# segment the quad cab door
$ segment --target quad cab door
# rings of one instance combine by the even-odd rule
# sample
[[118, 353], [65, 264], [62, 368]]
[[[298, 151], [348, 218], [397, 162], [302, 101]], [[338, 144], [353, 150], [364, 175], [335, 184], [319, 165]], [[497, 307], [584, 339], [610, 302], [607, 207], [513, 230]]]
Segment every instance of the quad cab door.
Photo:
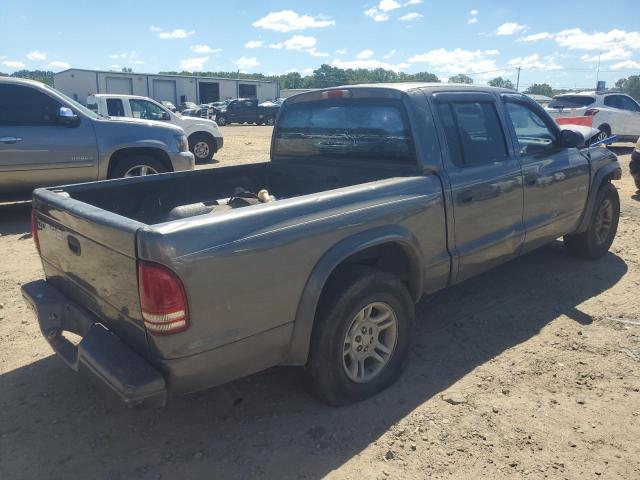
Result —
[[513, 151], [510, 141], [503, 128], [502, 113], [498, 108], [496, 97], [487, 93], [447, 92], [434, 94], [436, 108], [439, 119], [441, 136], [446, 144], [445, 171], [448, 179], [455, 226], [453, 243], [458, 262], [458, 271], [454, 275], [454, 281], [459, 282], [516, 256], [524, 240], [522, 171], [520, 161]]

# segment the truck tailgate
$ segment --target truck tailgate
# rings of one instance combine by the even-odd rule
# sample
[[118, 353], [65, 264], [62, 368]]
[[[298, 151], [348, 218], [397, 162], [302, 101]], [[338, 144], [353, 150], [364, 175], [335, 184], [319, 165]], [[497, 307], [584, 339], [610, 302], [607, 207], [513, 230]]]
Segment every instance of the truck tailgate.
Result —
[[97, 316], [104, 325], [115, 333], [127, 344], [142, 355], [147, 355], [148, 351], [145, 330], [141, 314], [138, 295], [136, 253], [136, 233], [144, 224], [115, 214], [71, 198], [65, 192], [59, 193], [45, 189], [38, 189], [34, 194], [34, 217], [43, 267], [47, 281], [77, 303]]

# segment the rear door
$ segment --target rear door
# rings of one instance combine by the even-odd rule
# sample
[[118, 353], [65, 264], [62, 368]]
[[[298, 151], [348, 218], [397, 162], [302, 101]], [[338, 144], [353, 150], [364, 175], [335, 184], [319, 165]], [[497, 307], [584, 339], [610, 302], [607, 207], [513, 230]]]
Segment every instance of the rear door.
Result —
[[444, 93], [434, 95], [440, 123], [441, 133], [447, 146], [447, 152], [445, 169], [449, 180], [454, 212], [455, 249], [460, 261], [456, 281], [461, 281], [516, 256], [524, 240], [522, 171], [519, 159], [513, 152], [504, 131], [494, 96], [486, 93]]
[[508, 125], [518, 154], [522, 162], [524, 186], [524, 206], [525, 250], [531, 250], [575, 229], [583, 212], [588, 193], [589, 177], [589, 163], [576, 148], [567, 148], [559, 146], [559, 128], [537, 106], [525, 100], [519, 101], [517, 96], [506, 96], [504, 106]]
[[96, 180], [98, 171], [98, 155], [95, 133], [91, 121], [82, 116], [77, 126], [66, 126], [58, 123], [58, 114], [60, 107], [64, 106], [59, 101], [40, 90], [29, 86], [13, 84], [0, 84], [0, 195], [11, 196], [20, 192], [28, 192], [38, 187], [75, 183]]
[[640, 106], [635, 100], [628, 96], [624, 95], [620, 95], [619, 100], [622, 109], [625, 113], [627, 126], [625, 135], [634, 136], [640, 136]]

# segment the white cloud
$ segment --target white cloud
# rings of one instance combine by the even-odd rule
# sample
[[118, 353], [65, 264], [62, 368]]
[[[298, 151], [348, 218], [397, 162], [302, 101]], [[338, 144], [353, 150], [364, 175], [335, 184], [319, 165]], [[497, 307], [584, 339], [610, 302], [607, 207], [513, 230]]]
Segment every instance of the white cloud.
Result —
[[538, 54], [533, 54], [525, 57], [518, 57], [511, 59], [506, 63], [510, 66], [518, 66], [528, 70], [555, 70], [562, 69], [562, 67], [556, 63], [553, 56], [548, 56], [542, 57]]
[[335, 25], [335, 21], [323, 16], [313, 17], [309, 15], [300, 15], [296, 12], [291, 10], [284, 10], [276, 12], [271, 12], [253, 23], [254, 27], [281, 32], [288, 32], [298, 30], [304, 30], [310, 28], [323, 28]]
[[126, 52], [115, 54], [113, 54], [109, 55], [109, 58], [116, 59], [132, 59], [137, 57], [138, 56], [136, 52], [134, 51], [129, 51], [131, 52]]
[[495, 33], [496, 35], [503, 36], [512, 35], [521, 31], [526, 31], [526, 25], [519, 24], [515, 22], [506, 22], [499, 26]]
[[404, 15], [399, 18], [400, 21], [404, 21], [407, 22], [417, 20], [424, 17], [423, 16], [423, 15], [419, 13], [412, 12]]
[[199, 57], [184, 59], [180, 61], [180, 69], [187, 71], [202, 71], [205, 63], [209, 61], [210, 57]]
[[379, 3], [378, 7], [381, 11], [386, 12], [391, 11], [395, 9], [401, 8], [402, 6], [401, 4], [394, 0], [381, 0]]
[[452, 73], [467, 73], [477, 71], [493, 70], [497, 69], [495, 59], [491, 58], [499, 54], [499, 50], [479, 50], [471, 51], [458, 48], [454, 50], [448, 50], [440, 48], [422, 54], [416, 55], [408, 59], [408, 63], [426, 63], [430, 65], [439, 72]]
[[250, 41], [245, 44], [245, 48], [251, 49], [256, 48], [262, 47], [263, 45], [263, 41], [261, 40], [254, 40]]
[[195, 34], [195, 30], [187, 31], [183, 29], [175, 29], [171, 31], [165, 31], [159, 27], [151, 26], [149, 30], [156, 32], [158, 37], [162, 39], [177, 39], [186, 38], [194, 34]]
[[343, 49], [339, 49], [334, 52], [337, 54], [342, 55], [346, 54], [348, 50], [345, 48], [341, 48]]
[[47, 56], [46, 53], [38, 51], [39, 50], [34, 50], [34, 51], [27, 53], [26, 56], [27, 59], [33, 61], [40, 61], [45, 60]]
[[66, 62], [62, 61], [52, 61], [47, 64], [47, 68], [56, 69], [66, 69], [70, 68], [70, 64]]
[[477, 11], [479, 10], [474, 9], [472, 10], [470, 10], [469, 15], [473, 16], [477, 16], [479, 12]]
[[469, 24], [473, 24], [478, 23], [478, 19], [475, 17], [473, 17], [467, 20], [468, 25]]
[[389, 20], [390, 16], [386, 13], [382, 12], [375, 7], [372, 7], [372, 8], [365, 10], [364, 14], [372, 19], [377, 22], [380, 22]]
[[581, 60], [591, 62], [604, 61], [621, 60], [625, 60], [631, 58], [632, 52], [623, 48], [619, 47], [615, 47], [610, 50], [605, 52], [600, 55], [591, 55], [586, 54], [581, 57]]
[[276, 49], [285, 49], [306, 52], [313, 56], [320, 57], [328, 56], [328, 53], [318, 51], [315, 47], [317, 41], [315, 37], [299, 35], [294, 35], [294, 36], [283, 42], [274, 43], [269, 45], [269, 48]]
[[246, 70], [259, 66], [260, 64], [256, 57], [247, 57], [243, 56], [236, 60], [235, 59], [235, 63], [237, 67], [241, 70]]
[[369, 49], [365, 49], [357, 54], [356, 57], [358, 59], [368, 59], [373, 57], [374, 53], [373, 51]]
[[407, 6], [416, 5], [423, 3], [423, 0], [409, 0], [403, 4], [403, 6]]
[[27, 66], [23, 63], [19, 61], [14, 61], [6, 60], [1, 63], [1, 65], [11, 68], [16, 69], [22, 69], [26, 67]]
[[212, 54], [221, 52], [223, 50], [220, 48], [212, 48], [207, 45], [202, 44], [198, 45], [194, 45], [190, 46], [190, 50], [196, 53], [208, 53]]
[[388, 52], [388, 53], [383, 56], [384, 59], [387, 59], [393, 56], [397, 53], [397, 51], [396, 49], [392, 49], [392, 50]]
[[558, 44], [571, 50], [609, 50], [618, 47], [625, 47], [633, 49], [640, 49], [640, 32], [636, 31], [632, 32], [616, 29], [606, 32], [596, 32], [591, 34], [584, 32], [579, 28], [575, 28], [556, 33], [552, 36]]
[[614, 70], [625, 69], [640, 69], [640, 62], [636, 61], [629, 60], [621, 62], [611, 65], [610, 68]]
[[515, 41], [520, 42], [534, 42], [546, 39], [552, 38], [553, 35], [547, 32], [543, 32], [535, 34], [534, 34], [519, 38]]
[[372, 69], [381, 68], [389, 70], [398, 71], [408, 68], [411, 65], [407, 63], [392, 64], [372, 59], [361, 60], [344, 61], [337, 59], [332, 62], [332, 66], [344, 69]]

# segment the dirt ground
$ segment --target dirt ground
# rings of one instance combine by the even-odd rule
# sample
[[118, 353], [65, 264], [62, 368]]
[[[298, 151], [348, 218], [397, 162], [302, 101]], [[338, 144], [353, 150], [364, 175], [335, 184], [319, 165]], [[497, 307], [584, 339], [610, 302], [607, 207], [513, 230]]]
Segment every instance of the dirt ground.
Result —
[[[615, 147], [624, 166], [624, 178], [617, 183], [622, 201], [622, 218], [612, 252], [597, 262], [580, 261], [566, 255], [560, 241], [423, 301], [418, 305], [418, 328], [408, 368], [397, 384], [373, 399], [344, 408], [330, 408], [318, 402], [303, 389], [298, 369], [277, 368], [195, 395], [173, 400], [164, 410], [128, 410], [67, 368], [51, 351], [19, 296], [19, 285], [41, 277], [41, 266], [29, 234], [29, 204], [0, 205], [0, 479], [291, 479], [556, 478], [640, 479], [640, 310], [637, 305], [640, 282], [640, 195], [636, 195], [628, 170], [630, 147]], [[217, 156], [218, 164], [268, 159], [270, 129], [266, 127], [224, 127], [225, 149]], [[442, 398], [462, 401], [452, 405]]]

